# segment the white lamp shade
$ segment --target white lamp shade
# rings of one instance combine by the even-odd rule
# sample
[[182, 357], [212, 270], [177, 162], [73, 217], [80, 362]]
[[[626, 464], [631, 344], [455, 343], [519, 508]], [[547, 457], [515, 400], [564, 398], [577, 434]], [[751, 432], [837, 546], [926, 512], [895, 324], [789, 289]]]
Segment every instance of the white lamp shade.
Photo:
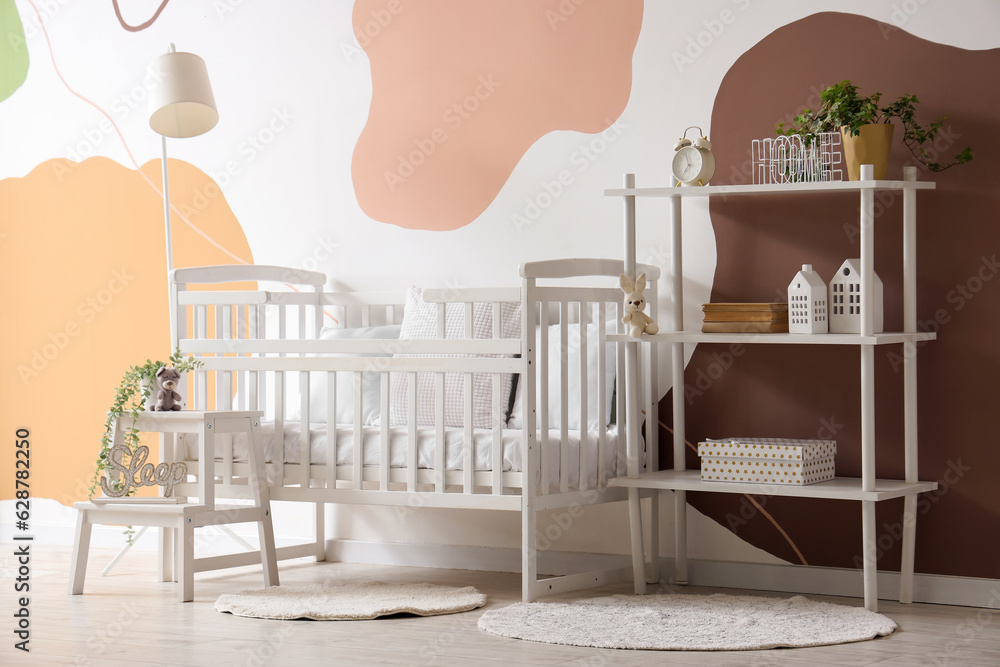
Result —
[[169, 52], [152, 60], [151, 68], [161, 81], [149, 92], [149, 126], [160, 135], [175, 138], [184, 138], [197, 136], [210, 130], [217, 124], [219, 117], [204, 60], [195, 54], [184, 52]]

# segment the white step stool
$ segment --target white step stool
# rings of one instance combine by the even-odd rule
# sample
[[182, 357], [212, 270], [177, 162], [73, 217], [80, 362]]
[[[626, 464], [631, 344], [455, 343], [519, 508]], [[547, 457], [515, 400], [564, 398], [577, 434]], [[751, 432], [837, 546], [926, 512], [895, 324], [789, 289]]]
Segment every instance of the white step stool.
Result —
[[[160, 432], [160, 462], [172, 462], [175, 433], [193, 433], [198, 435], [199, 452], [196, 494], [199, 502], [157, 503], [143, 500], [111, 499], [104, 501], [74, 503], [78, 514], [69, 585], [71, 595], [83, 594], [92, 524], [154, 526], [162, 528], [159, 559], [159, 581], [177, 581], [179, 598], [183, 602], [193, 600], [193, 572], [228, 568], [258, 562], [262, 562], [265, 587], [278, 586], [277, 565], [264, 463], [263, 444], [259, 436], [260, 411], [184, 411], [142, 412], [135, 423], [140, 432]], [[215, 501], [215, 434], [246, 433], [249, 444], [249, 460], [252, 476], [247, 487], [252, 493], [253, 505], [218, 505]], [[194, 559], [194, 528], [242, 522], [258, 522], [260, 552]], [[115, 426], [115, 442], [119, 441], [125, 430], [132, 427], [132, 418], [126, 415]]]

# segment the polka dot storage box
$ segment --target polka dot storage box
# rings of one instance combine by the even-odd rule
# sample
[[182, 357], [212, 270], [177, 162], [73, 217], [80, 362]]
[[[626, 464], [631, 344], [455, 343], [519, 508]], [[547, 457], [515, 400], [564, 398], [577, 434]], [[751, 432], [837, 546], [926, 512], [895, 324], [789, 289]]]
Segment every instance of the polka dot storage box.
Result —
[[797, 485], [806, 485], [833, 479], [835, 475], [834, 459], [836, 452], [836, 442], [831, 440], [811, 440], [776, 438], [740, 438], [734, 437], [698, 442], [698, 454], [701, 460], [701, 479], [708, 481], [761, 483]]

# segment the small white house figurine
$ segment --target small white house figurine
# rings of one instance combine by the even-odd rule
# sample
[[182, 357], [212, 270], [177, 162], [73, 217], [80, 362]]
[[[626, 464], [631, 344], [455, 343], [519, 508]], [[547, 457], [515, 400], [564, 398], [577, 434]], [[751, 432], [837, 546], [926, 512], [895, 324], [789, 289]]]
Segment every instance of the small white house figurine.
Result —
[[[862, 304], [860, 259], [847, 259], [840, 267], [829, 284], [829, 332], [834, 333], [861, 333], [861, 312]], [[883, 332], [883, 285], [881, 279], [873, 273], [874, 278], [873, 295], [874, 333]]]
[[788, 286], [788, 311], [789, 333], [798, 334], [814, 334], [827, 333], [828, 327], [827, 288], [825, 283], [813, 269], [811, 264], [804, 264]]

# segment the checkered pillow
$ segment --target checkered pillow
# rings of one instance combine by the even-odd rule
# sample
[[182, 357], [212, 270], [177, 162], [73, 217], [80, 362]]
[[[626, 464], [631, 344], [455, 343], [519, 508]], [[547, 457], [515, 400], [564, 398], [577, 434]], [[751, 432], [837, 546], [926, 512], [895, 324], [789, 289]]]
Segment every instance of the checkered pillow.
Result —
[[[435, 303], [425, 303], [422, 299], [423, 289], [412, 286], [407, 289], [407, 297], [399, 339], [437, 339], [437, 313], [439, 305]], [[478, 428], [493, 428], [493, 380], [491, 374], [477, 373], [472, 375], [473, 389], [473, 427]], [[466, 375], [462, 373], [444, 373], [444, 421], [446, 427], [464, 427], [464, 386]], [[436, 393], [435, 373], [423, 372], [416, 374], [417, 422], [420, 426], [434, 426]], [[408, 373], [391, 373], [391, 425], [407, 424]], [[473, 338], [490, 340], [493, 336], [493, 306], [489, 303], [476, 303], [473, 307]], [[451, 303], [446, 305], [445, 339], [465, 338], [465, 304]], [[502, 303], [501, 308], [501, 338], [518, 338], [521, 333], [521, 317], [519, 303]], [[512, 382], [512, 374], [503, 374], [501, 384], [501, 407], [507, 411]], [[496, 357], [504, 355], [475, 355], [456, 354], [440, 356], [459, 357], [489, 356]], [[396, 356], [418, 357], [431, 355], [401, 355]], [[506, 413], [500, 419], [506, 422]]]

